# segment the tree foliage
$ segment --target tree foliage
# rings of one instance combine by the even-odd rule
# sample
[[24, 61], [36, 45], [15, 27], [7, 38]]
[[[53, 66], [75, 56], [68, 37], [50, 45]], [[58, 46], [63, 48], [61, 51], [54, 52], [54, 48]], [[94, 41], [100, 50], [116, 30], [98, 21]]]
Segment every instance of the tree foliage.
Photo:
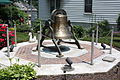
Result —
[[108, 34], [111, 28], [110, 29], [108, 20], [103, 20], [98, 22], [99, 30], [99, 36], [104, 36]]
[[[32, 27], [34, 32], [36, 32], [40, 30], [40, 24], [41, 20], [39, 19], [35, 19], [37, 20], [33, 21]], [[42, 25], [42, 27], [43, 27], [43, 26]]]
[[73, 26], [73, 30], [75, 34], [76, 37], [79, 38], [80, 38], [84, 36], [86, 31], [82, 26], [76, 25], [77, 26]]
[[2, 21], [0, 22], [5, 23], [11, 25], [9, 26], [13, 25], [14, 21], [18, 23], [20, 23], [20, 18], [24, 18], [22, 19], [27, 20], [28, 16], [26, 13], [16, 8], [16, 7], [12, 5], [10, 6], [0, 7], [0, 18]]

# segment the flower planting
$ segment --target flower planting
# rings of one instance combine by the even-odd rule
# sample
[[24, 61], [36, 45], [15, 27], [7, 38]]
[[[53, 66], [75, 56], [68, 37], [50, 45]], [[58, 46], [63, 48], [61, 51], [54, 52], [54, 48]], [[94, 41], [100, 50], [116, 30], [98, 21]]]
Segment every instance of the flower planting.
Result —
[[[0, 24], [0, 49], [2, 49], [2, 48], [7, 46], [7, 34], [6, 30], [8, 26], [9, 25], [4, 24]], [[9, 31], [9, 39], [10, 45], [13, 45], [15, 43], [14, 40], [14, 33], [13, 29]]]

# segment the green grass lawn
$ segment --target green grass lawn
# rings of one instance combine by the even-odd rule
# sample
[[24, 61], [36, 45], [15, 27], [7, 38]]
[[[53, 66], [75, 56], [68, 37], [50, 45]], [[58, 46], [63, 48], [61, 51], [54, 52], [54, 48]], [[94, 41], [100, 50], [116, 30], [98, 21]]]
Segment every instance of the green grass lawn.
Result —
[[[104, 43], [110, 45], [111, 37], [100, 37], [98, 40], [99, 43]], [[114, 37], [113, 40], [113, 46], [119, 48], [120, 48], [120, 37]], [[89, 38], [84, 38], [80, 40], [88, 41], [92, 41], [91, 40], [90, 36]]]
[[[24, 32], [17, 32], [17, 41], [18, 43], [28, 41], [29, 39], [28, 33]], [[100, 37], [98, 41], [100, 42], [98, 43], [102, 43], [102, 42], [106, 44], [110, 45], [110, 37]], [[118, 36], [116, 37], [114, 37], [113, 40], [113, 46], [119, 48], [120, 48], [120, 37]], [[87, 38], [85, 38], [79, 40], [90, 41], [91, 41], [91, 37]], [[37, 33], [34, 34], [37, 35]]]
[[[30, 33], [26, 32], [17, 32], [17, 41], [18, 43], [23, 42], [25, 42], [29, 40], [29, 38], [28, 34]], [[37, 36], [37, 33], [34, 33], [34, 36]]]
[[29, 39], [28, 33], [22, 32], [17, 32], [17, 41], [18, 43], [28, 41]]

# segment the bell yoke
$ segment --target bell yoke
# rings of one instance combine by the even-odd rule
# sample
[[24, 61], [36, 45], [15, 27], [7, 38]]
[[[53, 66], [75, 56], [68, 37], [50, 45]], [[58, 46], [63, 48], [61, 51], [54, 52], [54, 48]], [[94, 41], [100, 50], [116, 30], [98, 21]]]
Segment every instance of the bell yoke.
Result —
[[[48, 37], [51, 38], [59, 54], [55, 56], [58, 57], [63, 57], [63, 56], [60, 49], [59, 44], [60, 46], [60, 42], [68, 43], [72, 44], [76, 44], [79, 49], [81, 49], [81, 47], [78, 41], [73, 32], [73, 28], [71, 24], [70, 20], [67, 20], [67, 15], [65, 10], [61, 9], [57, 9], [53, 10], [53, 11], [51, 15], [51, 19], [47, 19], [49, 20], [45, 21], [45, 25], [42, 30], [42, 37], [40, 42], [40, 46], [43, 47], [50, 48], [48, 47], [43, 45], [43, 42], [47, 36]], [[68, 42], [61, 39], [70, 39], [68, 38], [72, 38], [76, 41], [74, 42], [69, 42], [68, 40]], [[37, 48], [38, 50], [38, 47]]]

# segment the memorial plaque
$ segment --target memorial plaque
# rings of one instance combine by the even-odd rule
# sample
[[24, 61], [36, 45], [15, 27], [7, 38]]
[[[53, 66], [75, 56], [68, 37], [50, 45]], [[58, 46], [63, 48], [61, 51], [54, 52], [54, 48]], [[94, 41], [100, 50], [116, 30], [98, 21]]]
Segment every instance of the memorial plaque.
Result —
[[105, 57], [101, 60], [108, 62], [113, 62], [117, 59], [116, 58], [107, 56], [108, 57]]

